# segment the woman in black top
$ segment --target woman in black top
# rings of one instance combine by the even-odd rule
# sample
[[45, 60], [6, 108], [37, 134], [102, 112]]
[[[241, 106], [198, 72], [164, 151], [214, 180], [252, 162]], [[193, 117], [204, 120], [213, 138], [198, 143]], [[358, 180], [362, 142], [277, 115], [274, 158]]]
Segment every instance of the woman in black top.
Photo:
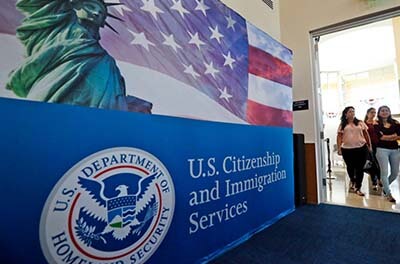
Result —
[[[385, 195], [389, 201], [394, 203], [397, 201], [392, 197], [389, 185], [396, 179], [399, 172], [400, 158], [400, 154], [398, 145], [397, 141], [400, 137], [400, 125], [398, 121], [393, 119], [391, 115], [390, 108], [387, 106], [381, 106], [378, 110], [378, 124], [374, 125], [374, 129], [379, 140], [377, 144], [376, 157], [380, 166], [380, 170], [381, 178], [383, 185], [383, 191]], [[390, 176], [388, 170], [388, 164], [390, 164]]]

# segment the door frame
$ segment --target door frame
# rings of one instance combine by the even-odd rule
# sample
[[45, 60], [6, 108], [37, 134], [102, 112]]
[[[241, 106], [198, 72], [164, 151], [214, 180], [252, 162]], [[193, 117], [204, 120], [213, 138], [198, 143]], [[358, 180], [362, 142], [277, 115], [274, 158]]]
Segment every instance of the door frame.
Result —
[[326, 157], [325, 154], [325, 142], [322, 117], [322, 108], [320, 82], [320, 73], [318, 51], [318, 42], [320, 37], [329, 34], [377, 22], [395, 17], [400, 16], [400, 6], [398, 7], [392, 8], [347, 20], [324, 27], [309, 31], [309, 41], [311, 49], [312, 86], [313, 102], [315, 109], [314, 115], [315, 125], [315, 136], [314, 141], [316, 142], [315, 149], [315, 153], [317, 180], [318, 203], [326, 202], [326, 186], [327, 170], [325, 164]]

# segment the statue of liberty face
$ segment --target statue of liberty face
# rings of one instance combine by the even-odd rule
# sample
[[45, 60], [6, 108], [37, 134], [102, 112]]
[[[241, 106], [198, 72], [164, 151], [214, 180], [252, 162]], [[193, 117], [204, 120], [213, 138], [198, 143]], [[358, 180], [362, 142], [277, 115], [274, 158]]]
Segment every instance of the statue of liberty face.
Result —
[[107, 9], [103, 2], [100, 0], [84, 0], [77, 3], [79, 4], [74, 5], [74, 8], [78, 19], [88, 21], [100, 27], [104, 26], [107, 15]]

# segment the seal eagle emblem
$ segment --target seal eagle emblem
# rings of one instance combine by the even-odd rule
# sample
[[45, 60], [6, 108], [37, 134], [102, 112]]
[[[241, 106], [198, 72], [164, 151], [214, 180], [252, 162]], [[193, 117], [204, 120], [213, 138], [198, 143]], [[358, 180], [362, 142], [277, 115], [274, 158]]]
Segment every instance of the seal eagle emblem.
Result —
[[[98, 216], [97, 217], [104, 221], [107, 221], [107, 225], [99, 235], [100, 236], [111, 232], [115, 239], [122, 240], [126, 238], [131, 232], [137, 230], [131, 228], [141, 224], [141, 223], [136, 216], [147, 208], [152, 217], [155, 213], [157, 208], [155, 203], [152, 207], [149, 207], [154, 196], [151, 192], [150, 186], [155, 178], [156, 174], [150, 176], [139, 180], [138, 191], [134, 194], [128, 193], [129, 186], [122, 184], [117, 186], [114, 190], [120, 192], [114, 197], [110, 198], [106, 197], [104, 193], [106, 185], [103, 181], [99, 182], [95, 180], [87, 179], [80, 177], [78, 182], [82, 188], [86, 190], [98, 204], [100, 206], [106, 209], [107, 213], [107, 220]], [[86, 241], [86, 237], [84, 232], [81, 232], [81, 229], [77, 228], [78, 233], [81, 240]], [[149, 221], [148, 217], [142, 221]], [[106, 244], [108, 242], [103, 239]]]
[[50, 194], [42, 213], [40, 228], [41, 244], [46, 259], [51, 263], [59, 263], [67, 259], [87, 263], [93, 262], [100, 263], [106, 263], [122, 261], [140, 263], [145, 262], [157, 249], [167, 232], [173, 216], [175, 202], [174, 189], [170, 174], [163, 164], [151, 154], [139, 149], [122, 147], [104, 150], [91, 155], [78, 163], [63, 176]]

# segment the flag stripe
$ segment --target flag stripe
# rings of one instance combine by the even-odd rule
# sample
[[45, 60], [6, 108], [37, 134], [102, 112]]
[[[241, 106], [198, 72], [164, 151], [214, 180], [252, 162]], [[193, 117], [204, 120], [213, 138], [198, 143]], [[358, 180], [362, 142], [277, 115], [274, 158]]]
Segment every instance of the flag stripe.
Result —
[[251, 100], [247, 100], [247, 120], [250, 124], [259, 125], [285, 127], [291, 128], [293, 123], [293, 115], [292, 111], [284, 110], [279, 109], [260, 104]]
[[275, 82], [256, 76], [252, 74], [249, 74], [249, 90], [248, 99], [261, 104], [268, 105], [268, 106], [284, 110], [292, 111], [292, 91], [291, 87], [286, 86], [279, 83]]
[[292, 66], [293, 55], [292, 51], [284, 46], [276, 40], [261, 30], [250, 23], [250, 22], [246, 21], [248, 33], [248, 37], [249, 45], [258, 48], [262, 50], [281, 60], [287, 64]]
[[259, 125], [267, 125], [283, 127], [292, 127], [293, 122], [292, 105], [292, 51], [247, 21], [247, 25], [249, 46], [249, 52], [248, 56], [249, 66], [247, 112], [247, 120], [250, 124]]
[[249, 73], [277, 82], [290, 87], [292, 86], [292, 67], [281, 60], [262, 50], [252, 46], [249, 46]]

